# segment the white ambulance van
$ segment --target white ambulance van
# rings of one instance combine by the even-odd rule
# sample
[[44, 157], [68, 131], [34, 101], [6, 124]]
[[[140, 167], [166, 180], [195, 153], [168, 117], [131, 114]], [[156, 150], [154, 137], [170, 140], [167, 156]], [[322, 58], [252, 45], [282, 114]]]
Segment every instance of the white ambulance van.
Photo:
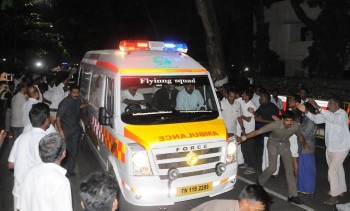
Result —
[[[237, 142], [232, 138], [228, 138], [218, 101], [213, 86], [209, 72], [186, 54], [187, 47], [184, 43], [172, 42], [138, 41], [120, 41], [119, 50], [104, 50], [87, 52], [81, 62], [79, 81], [82, 99], [91, 101], [92, 105], [82, 112], [83, 126], [87, 139], [105, 170], [115, 174], [122, 194], [126, 201], [134, 205], [143, 206], [151, 206], [172, 205], [177, 202], [208, 196], [215, 196], [233, 189], [236, 179], [237, 170], [236, 153]], [[158, 93], [161, 101], [157, 103], [154, 98]], [[192, 88], [192, 93], [186, 91], [185, 86]], [[166, 88], [171, 85], [171, 95]], [[186, 107], [189, 103], [193, 107]]]

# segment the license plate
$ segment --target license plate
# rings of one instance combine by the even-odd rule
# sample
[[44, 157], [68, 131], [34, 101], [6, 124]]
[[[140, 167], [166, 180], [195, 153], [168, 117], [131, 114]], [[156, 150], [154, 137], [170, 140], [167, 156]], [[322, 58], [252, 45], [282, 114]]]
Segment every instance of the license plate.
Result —
[[176, 193], [176, 197], [189, 195], [194, 194], [196, 194], [211, 191], [212, 189], [212, 184], [211, 182], [209, 183], [198, 184], [196, 185], [188, 186], [177, 188]]

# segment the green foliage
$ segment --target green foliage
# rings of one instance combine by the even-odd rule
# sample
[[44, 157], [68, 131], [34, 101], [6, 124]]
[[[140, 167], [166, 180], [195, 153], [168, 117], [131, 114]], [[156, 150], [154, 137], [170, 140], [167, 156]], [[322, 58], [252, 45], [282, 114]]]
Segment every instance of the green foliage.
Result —
[[36, 1], [16, 1], [14, 5], [3, 10], [0, 19], [0, 31], [2, 31], [0, 51], [0, 56], [8, 58], [9, 68], [17, 68], [22, 69], [26, 66], [30, 66], [33, 62], [33, 59], [41, 58], [51, 62], [51, 65], [48, 61], [46, 64], [50, 66], [55, 64], [57, 59], [64, 57], [65, 50], [62, 42], [63, 36], [55, 30], [52, 24], [45, 16], [43, 10], [51, 10], [46, 4], [36, 3]]
[[1, 10], [4, 10], [6, 8], [14, 6], [13, 5], [13, 0], [2, 0], [1, 3]]

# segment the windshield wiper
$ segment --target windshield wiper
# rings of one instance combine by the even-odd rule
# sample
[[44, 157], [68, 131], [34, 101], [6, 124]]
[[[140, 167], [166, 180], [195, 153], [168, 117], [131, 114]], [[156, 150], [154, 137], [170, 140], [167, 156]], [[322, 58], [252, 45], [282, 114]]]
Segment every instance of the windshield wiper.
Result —
[[182, 113], [213, 113], [213, 111], [209, 110], [180, 110], [177, 112]]
[[164, 114], [172, 114], [172, 111], [154, 111], [150, 112], [144, 112], [136, 113], [132, 113], [132, 116], [144, 116], [153, 115], [157, 114], [155, 115]]

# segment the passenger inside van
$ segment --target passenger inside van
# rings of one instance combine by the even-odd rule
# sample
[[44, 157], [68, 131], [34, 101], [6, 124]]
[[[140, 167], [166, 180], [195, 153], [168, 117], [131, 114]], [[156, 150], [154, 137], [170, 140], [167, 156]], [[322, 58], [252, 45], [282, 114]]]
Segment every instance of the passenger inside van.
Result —
[[195, 85], [193, 84], [187, 84], [183, 87], [185, 88], [179, 92], [176, 99], [176, 110], [204, 110], [204, 100], [202, 95], [199, 90], [195, 89]]
[[156, 108], [158, 110], [164, 111], [171, 110], [175, 109], [176, 103], [176, 98], [179, 91], [175, 88], [175, 85], [171, 84], [164, 84], [162, 88], [156, 91], [152, 100], [152, 107]]

